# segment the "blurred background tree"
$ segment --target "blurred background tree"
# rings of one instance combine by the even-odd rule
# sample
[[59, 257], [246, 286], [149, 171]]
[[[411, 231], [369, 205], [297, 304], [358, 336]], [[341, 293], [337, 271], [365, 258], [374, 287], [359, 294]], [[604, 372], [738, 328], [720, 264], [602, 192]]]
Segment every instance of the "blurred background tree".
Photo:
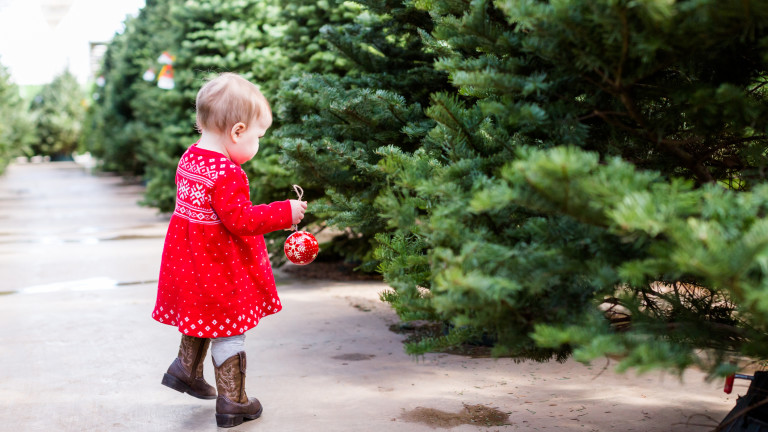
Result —
[[[328, 43], [322, 40], [319, 30], [324, 25], [351, 21], [360, 9], [332, 1], [282, 2], [271, 0], [190, 1], [158, 0], [148, 2], [137, 17], [126, 23], [126, 31], [111, 42], [102, 67], [107, 84], [97, 90], [97, 98], [89, 114], [87, 147], [103, 160], [103, 168], [142, 176], [148, 185], [144, 203], [166, 212], [173, 210], [175, 195], [174, 174], [178, 157], [198, 138], [194, 126], [194, 100], [196, 92], [208, 77], [224, 71], [237, 72], [257, 83], [273, 105], [288, 106], [276, 95], [284, 81], [304, 73], [337, 71], [344, 63], [341, 56], [328, 51]], [[291, 185], [297, 181], [295, 173], [287, 170], [280, 160], [279, 147], [271, 132], [263, 139], [259, 156], [243, 166], [252, 179], [269, 178], [265, 182], [251, 181], [252, 200], [262, 202], [293, 198]], [[154, 81], [147, 82], [141, 77], [148, 68], [157, 67], [156, 57], [165, 50], [174, 55], [175, 85], [173, 89], [159, 89]], [[282, 117], [276, 115], [272, 131], [280, 128]]]
[[25, 103], [20, 96], [19, 87], [11, 80], [11, 76], [6, 67], [0, 64], [0, 116], [3, 120], [0, 124], [0, 173], [1, 175], [14, 157], [31, 153], [31, 146], [34, 141], [32, 120]]
[[54, 78], [52, 82], [43, 86], [30, 103], [30, 110], [33, 120], [35, 139], [31, 147], [31, 154], [51, 156], [55, 160], [71, 160], [73, 154], [78, 148], [83, 128], [83, 121], [86, 109], [85, 95], [75, 76], [70, 71], [66, 70]]
[[[158, 88], [156, 78], [144, 79], [144, 73], [151, 69], [155, 75], [161, 70], [157, 60], [162, 53], [177, 45], [181, 34], [180, 23], [173, 19], [172, 8], [181, 4], [182, 0], [148, 0], [137, 17], [129, 18], [125, 23], [125, 30], [112, 39], [102, 61], [101, 75], [104, 79], [103, 86], [94, 86], [93, 95], [94, 100], [89, 109], [83, 141], [84, 147], [100, 160], [102, 169], [130, 175], [144, 176], [149, 185], [146, 202], [166, 212], [173, 204], [174, 194], [161, 189], [158, 193], [156, 176], [168, 180], [169, 175], [164, 173], [171, 166], [172, 152], [153, 152], [152, 149], [170, 147], [175, 150], [174, 137], [162, 136], [164, 128], [169, 125], [179, 127], [183, 125], [173, 124], [176, 104], [189, 105], [190, 101], [181, 101], [181, 95]], [[155, 171], [150, 167], [156, 164], [166, 168]], [[193, 125], [186, 129], [190, 137], [194, 132]]]

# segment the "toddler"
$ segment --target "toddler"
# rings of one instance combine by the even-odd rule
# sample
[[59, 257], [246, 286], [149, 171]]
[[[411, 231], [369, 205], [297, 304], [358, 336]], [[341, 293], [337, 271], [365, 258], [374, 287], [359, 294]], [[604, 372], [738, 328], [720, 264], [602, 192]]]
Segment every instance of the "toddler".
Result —
[[[162, 379], [162, 384], [201, 399], [216, 399], [216, 420], [219, 427], [232, 427], [260, 416], [263, 408], [257, 398], [248, 398], [245, 391], [246, 356], [244, 350], [244, 333], [258, 324], [260, 319], [281, 310], [263, 234], [287, 228], [302, 221], [307, 205], [305, 201], [289, 200], [254, 206], [250, 201], [248, 178], [240, 165], [254, 157], [259, 148], [259, 140], [271, 125], [272, 115], [268, 102], [255, 85], [236, 74], [225, 73], [206, 83], [199, 91], [196, 100], [197, 126], [201, 134], [199, 141], [190, 147], [180, 159], [176, 174], [176, 207], [169, 224], [163, 251], [156, 304], [151, 316], [161, 323], [174, 326], [182, 333], [179, 353]], [[203, 361], [210, 344], [217, 388], [208, 384], [203, 377]]]

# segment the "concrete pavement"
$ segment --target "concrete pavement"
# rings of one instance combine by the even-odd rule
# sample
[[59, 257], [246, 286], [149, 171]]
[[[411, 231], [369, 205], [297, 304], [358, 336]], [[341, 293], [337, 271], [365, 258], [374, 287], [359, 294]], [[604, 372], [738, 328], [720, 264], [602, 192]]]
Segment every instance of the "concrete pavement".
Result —
[[[113, 176], [93, 176], [74, 163], [14, 164], [0, 180], [0, 415], [0, 431], [215, 431], [214, 401], [198, 400], [160, 385], [162, 375], [178, 351], [179, 333], [150, 319], [167, 217], [137, 205], [143, 189]], [[388, 326], [398, 321], [391, 309], [377, 300], [384, 283], [301, 280], [278, 271], [279, 289], [284, 309], [247, 333], [248, 374], [246, 390], [265, 405], [262, 418], [228, 430], [237, 431], [456, 431], [708, 431], [734, 405], [736, 393], [745, 393], [746, 387], [737, 383], [733, 396], [723, 395], [721, 382], [706, 383], [699, 371], [687, 371], [682, 380], [666, 374], [615, 374], [601, 362], [589, 367], [574, 362], [538, 364], [440, 354], [414, 358], [403, 353], [402, 336], [391, 332]], [[466, 406], [483, 406], [510, 415], [506, 425], [460, 424]], [[211, 362], [206, 358], [206, 379], [214, 384]]]

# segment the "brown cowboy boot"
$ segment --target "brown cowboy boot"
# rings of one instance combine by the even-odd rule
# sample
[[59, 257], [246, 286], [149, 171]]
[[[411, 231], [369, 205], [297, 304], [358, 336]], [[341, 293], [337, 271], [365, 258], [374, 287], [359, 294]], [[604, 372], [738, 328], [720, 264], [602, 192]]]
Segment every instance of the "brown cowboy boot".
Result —
[[214, 365], [218, 395], [216, 403], [216, 413], [217, 427], [233, 427], [241, 424], [245, 421], [258, 418], [262, 412], [262, 407], [257, 398], [248, 398], [245, 391], [246, 354], [242, 351], [229, 358], [219, 366]]
[[216, 398], [216, 389], [205, 381], [203, 374], [203, 362], [210, 343], [210, 339], [204, 338], [198, 338], [185, 335], [182, 335], [178, 356], [173, 362], [164, 375], [162, 380], [162, 384], [180, 392], [189, 394], [197, 398], [204, 399], [212, 399]]

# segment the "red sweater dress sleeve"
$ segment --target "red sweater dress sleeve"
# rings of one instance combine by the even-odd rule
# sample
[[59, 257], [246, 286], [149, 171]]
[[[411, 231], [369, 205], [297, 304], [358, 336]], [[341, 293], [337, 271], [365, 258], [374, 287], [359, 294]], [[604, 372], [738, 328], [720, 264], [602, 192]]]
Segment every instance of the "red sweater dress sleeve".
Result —
[[212, 206], [219, 218], [227, 229], [236, 236], [243, 236], [262, 235], [270, 232], [289, 228], [291, 224], [291, 209], [289, 200], [268, 204], [254, 205], [250, 202], [248, 181], [245, 172], [232, 170], [226, 170], [218, 177], [212, 197]]

